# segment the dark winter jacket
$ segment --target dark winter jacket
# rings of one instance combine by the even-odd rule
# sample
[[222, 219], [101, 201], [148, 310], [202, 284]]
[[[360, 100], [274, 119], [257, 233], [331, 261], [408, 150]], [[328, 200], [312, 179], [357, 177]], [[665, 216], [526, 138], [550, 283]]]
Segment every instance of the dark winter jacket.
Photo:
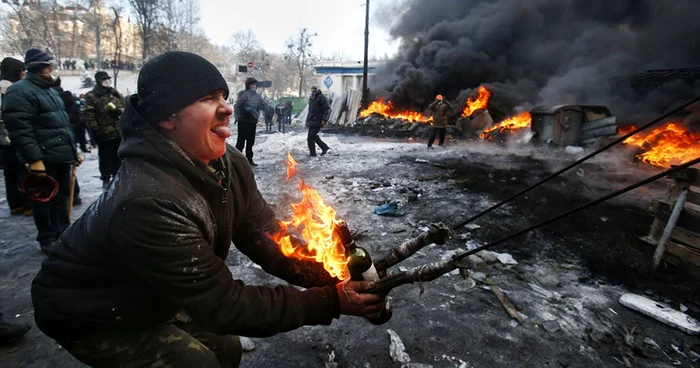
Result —
[[2, 116], [13, 145], [17, 149], [20, 160], [24, 163], [32, 163], [40, 160], [46, 163], [74, 163], [77, 159], [74, 137], [69, 124], [69, 119], [62, 101], [57, 91], [51, 88], [52, 82], [44, 80], [30, 71], [25, 78], [14, 84], [8, 89], [3, 99]]
[[9, 136], [9, 134], [6, 129], [4, 122], [2, 118], [2, 102], [4, 98], [4, 95], [9, 87], [13, 84], [11, 81], [2, 79], [4, 80], [0, 80], [0, 146], [9, 146], [11, 143]]
[[259, 94], [254, 89], [247, 89], [249, 90], [244, 90], [238, 93], [236, 101], [234, 105], [234, 115], [236, 120], [240, 123], [257, 124], [260, 112], [265, 110], [267, 105]]
[[60, 91], [59, 94], [66, 108], [66, 111], [68, 115], [71, 126], [77, 126], [80, 124], [81, 114], [80, 107], [75, 97], [72, 92], [68, 91]]
[[24, 63], [19, 60], [7, 57], [0, 64], [0, 145], [7, 146], [11, 144], [10, 138], [3, 121], [1, 112], [2, 106], [2, 100], [8, 88], [14, 83], [20, 80], [21, 71], [24, 70]]
[[[124, 101], [122, 96], [113, 88], [106, 88], [98, 84], [91, 91], [86, 94], [85, 101], [85, 108], [83, 114], [83, 118], [86, 124], [96, 141], [100, 142], [110, 140], [121, 139], [121, 134], [119, 128], [119, 118], [124, 110]], [[108, 106], [111, 103], [115, 105], [115, 109], [109, 109]]]
[[306, 122], [306, 126], [312, 128], [318, 128], [322, 127], [322, 122], [328, 120], [330, 113], [330, 107], [326, 98], [321, 91], [317, 91], [312, 94], [309, 100], [308, 111]]
[[433, 121], [432, 126], [436, 128], [446, 128], [447, 126], [449, 116], [452, 106], [449, 102], [443, 100], [438, 102], [437, 100], [429, 105], [429, 109], [433, 114]]
[[[330, 324], [339, 314], [338, 295], [333, 285], [339, 280], [331, 278], [319, 263], [287, 259], [265, 233], [276, 229], [275, 215], [259, 193], [247, 158], [229, 146], [224, 156], [209, 166], [189, 159], [181, 149], [162, 135], [136, 111], [138, 96], [132, 95], [120, 123], [124, 139], [118, 152], [124, 161], [110, 187], [63, 233], [31, 285], [36, 323], [43, 332], [60, 341], [88, 337], [100, 331], [131, 328], [147, 329], [170, 319], [175, 312], [183, 309], [203, 329], [214, 333], [264, 337], [306, 325]], [[290, 286], [262, 287], [247, 286], [233, 277], [225, 262], [232, 241], [237, 248], [268, 272], [297, 285], [312, 288], [302, 291]], [[220, 175], [212, 174], [211, 168], [217, 169]]]

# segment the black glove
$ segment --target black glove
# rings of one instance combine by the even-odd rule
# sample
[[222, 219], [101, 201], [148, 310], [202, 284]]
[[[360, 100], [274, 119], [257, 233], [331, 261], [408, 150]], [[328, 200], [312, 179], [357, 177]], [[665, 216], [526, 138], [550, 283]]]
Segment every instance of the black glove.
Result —
[[115, 119], [119, 119], [122, 113], [122, 110], [120, 109], [115, 109], [111, 110], [108, 110], [108, 112], [109, 116], [115, 118]]

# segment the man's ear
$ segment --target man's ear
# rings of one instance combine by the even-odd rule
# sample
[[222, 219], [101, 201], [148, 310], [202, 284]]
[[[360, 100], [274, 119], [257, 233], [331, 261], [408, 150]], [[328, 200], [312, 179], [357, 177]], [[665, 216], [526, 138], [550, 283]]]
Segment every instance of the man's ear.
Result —
[[174, 114], [169, 116], [166, 120], [161, 121], [158, 123], [159, 127], [165, 131], [171, 131], [175, 130], [175, 125], [176, 127], [175, 120], [175, 116]]

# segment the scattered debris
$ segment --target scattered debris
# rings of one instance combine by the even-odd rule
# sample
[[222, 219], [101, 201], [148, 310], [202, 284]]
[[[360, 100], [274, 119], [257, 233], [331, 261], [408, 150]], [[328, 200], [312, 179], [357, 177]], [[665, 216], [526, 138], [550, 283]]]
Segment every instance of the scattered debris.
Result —
[[649, 338], [645, 338], [644, 341], [644, 343], [648, 345], [654, 347], [652, 348], [660, 349], [660, 347], [653, 339]]
[[618, 315], [618, 313], [614, 310], [612, 308], [608, 308], [610, 312], [614, 314], [614, 315]]
[[379, 206], [375, 208], [374, 213], [381, 216], [399, 217], [405, 214], [403, 207], [398, 203], [394, 202], [390, 202]]
[[407, 363], [409, 364], [404, 364], [400, 367], [403, 368], [433, 368], [433, 365], [428, 364], [416, 363]]
[[643, 296], [629, 293], [621, 296], [619, 300], [620, 304], [646, 315], [666, 324], [692, 335], [696, 335], [700, 334], [700, 322], [693, 318], [681, 312], [648, 298]]
[[481, 228], [481, 226], [473, 223], [471, 223], [464, 226], [464, 227], [469, 230], [476, 230]]
[[543, 296], [548, 299], [553, 297], [554, 295], [553, 293], [549, 291], [534, 283], [529, 283], [528, 286], [535, 292]]
[[410, 363], [410, 356], [406, 353], [404, 345], [397, 333], [390, 329], [386, 329], [390, 336], [390, 340], [389, 353], [391, 358], [394, 362], [403, 363]]
[[559, 323], [555, 320], [548, 320], [550, 321], [546, 321], [541, 324], [544, 330], [551, 333], [557, 332], [557, 331], [561, 329]]
[[254, 341], [250, 338], [248, 337], [240, 336], [239, 338], [243, 351], [252, 351], [255, 349], [255, 345]]
[[517, 265], [518, 263], [510, 254], [506, 253], [501, 253], [497, 255], [497, 259], [503, 264], [508, 265]]
[[684, 313], [688, 311], [688, 307], [684, 306], [686, 305], [680, 304], [679, 310]]
[[480, 282], [484, 282], [486, 280], [487, 276], [487, 274], [482, 272], [474, 272], [470, 275], [472, 279], [473, 279]]
[[456, 282], [454, 285], [455, 290], [459, 292], [463, 292], [468, 291], [472, 289], [476, 286], [476, 284], [475, 280], [471, 278], [467, 278], [467, 279]]
[[510, 316], [514, 319], [518, 320], [518, 321], [523, 323], [524, 319], [508, 299], [500, 288], [496, 285], [491, 285], [490, 288], [491, 290], [496, 296], [501, 303], [504, 308]]
[[569, 154], [575, 155], [583, 152], [585, 150], [581, 147], [577, 146], [568, 146], [565, 148], [565, 152]]

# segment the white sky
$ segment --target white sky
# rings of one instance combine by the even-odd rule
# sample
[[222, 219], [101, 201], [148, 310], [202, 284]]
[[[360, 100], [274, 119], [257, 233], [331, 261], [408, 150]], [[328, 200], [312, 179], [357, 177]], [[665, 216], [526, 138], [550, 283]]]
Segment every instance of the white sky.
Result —
[[[319, 34], [312, 40], [314, 44], [313, 49], [316, 54], [323, 52], [324, 56], [329, 56], [336, 51], [342, 51], [352, 60], [363, 60], [365, 9], [363, 0], [252, 0], [248, 1], [236, 0], [200, 0], [201, 23], [208, 37], [214, 42], [222, 45], [228, 43], [232, 34], [237, 31], [251, 29], [257, 37], [265, 50], [281, 54], [286, 50], [285, 41], [291, 36], [297, 34], [298, 30], [305, 27]], [[369, 56], [381, 57], [386, 53], [391, 57], [398, 47], [398, 42], [392, 42], [387, 32], [370, 22]], [[377, 6], [382, 0], [371, 0], [370, 9], [370, 18]]]

